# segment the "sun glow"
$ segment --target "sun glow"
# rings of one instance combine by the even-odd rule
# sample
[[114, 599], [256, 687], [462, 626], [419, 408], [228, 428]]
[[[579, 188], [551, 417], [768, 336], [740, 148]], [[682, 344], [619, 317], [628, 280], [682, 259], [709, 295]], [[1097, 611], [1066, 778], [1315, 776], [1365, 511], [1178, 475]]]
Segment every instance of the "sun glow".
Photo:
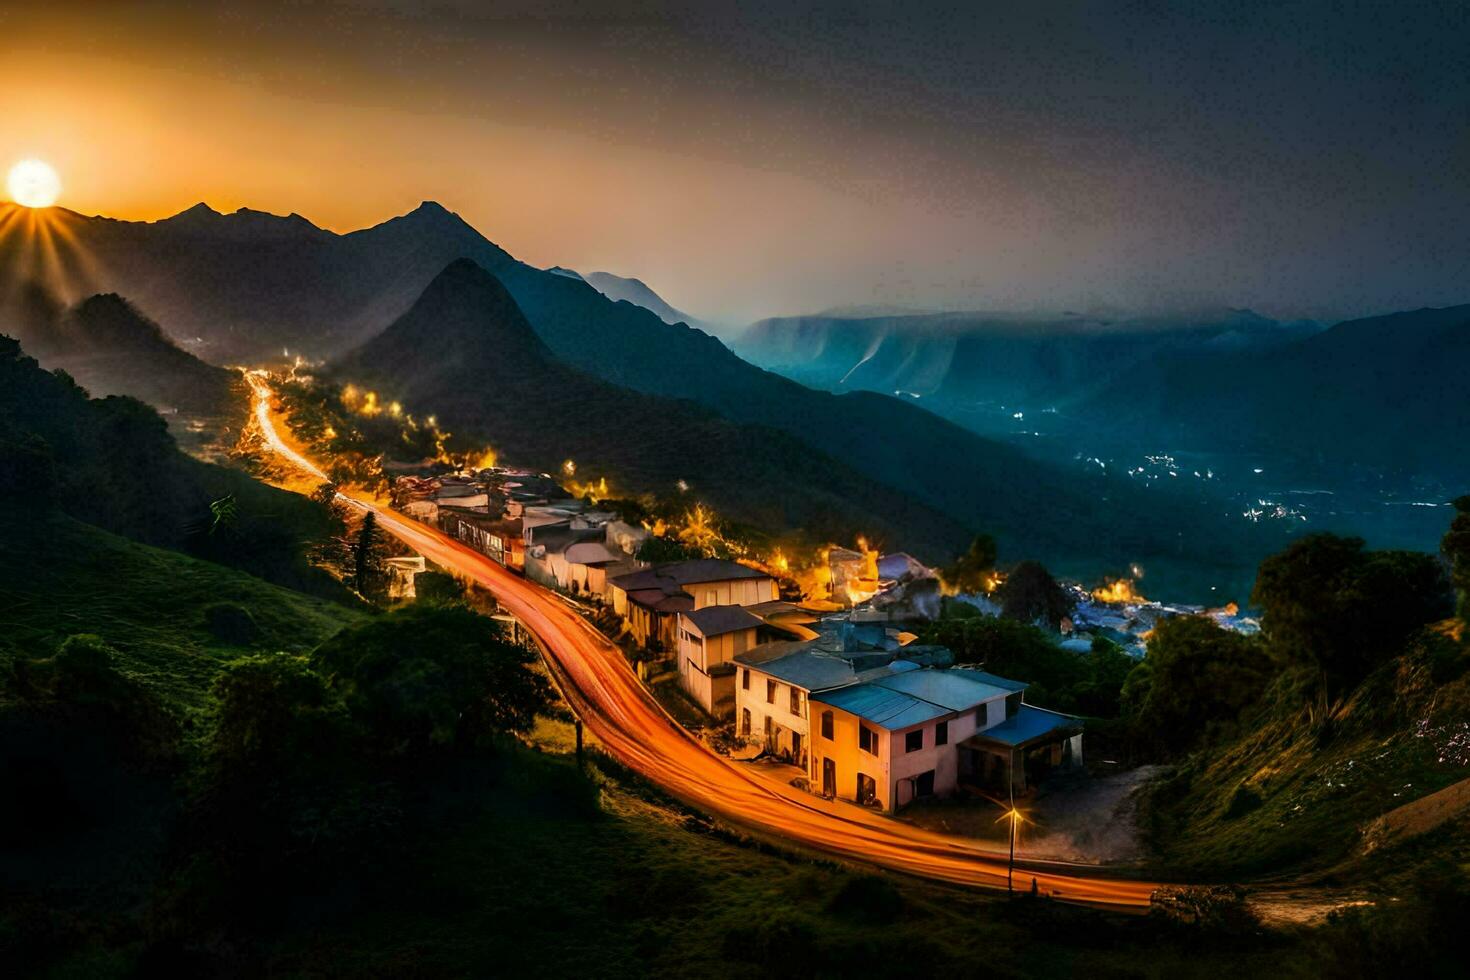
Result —
[[56, 203], [61, 191], [61, 181], [55, 170], [43, 161], [32, 159], [18, 161], [10, 170], [7, 181], [7, 189], [10, 196], [16, 203], [29, 208], [46, 208]]

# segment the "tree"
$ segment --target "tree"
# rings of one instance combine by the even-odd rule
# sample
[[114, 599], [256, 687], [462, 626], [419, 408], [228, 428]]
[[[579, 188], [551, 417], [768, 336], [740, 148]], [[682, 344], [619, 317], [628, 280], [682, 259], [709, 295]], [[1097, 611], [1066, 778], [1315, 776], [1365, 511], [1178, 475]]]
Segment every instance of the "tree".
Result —
[[415, 602], [427, 605], [444, 605], [464, 601], [465, 587], [461, 582], [448, 573], [433, 570], [420, 573], [414, 578]]
[[146, 686], [117, 670], [113, 662], [118, 653], [97, 635], [81, 634], [66, 638], [53, 656], [44, 658], [16, 657], [6, 672], [0, 672], [0, 707], [8, 700], [7, 695], [34, 712], [64, 723], [101, 730], [134, 761], [152, 764], [172, 760], [180, 733], [178, 720]]
[[997, 547], [994, 538], [987, 534], [980, 534], [974, 538], [966, 552], [960, 556], [948, 567], [941, 569], [943, 581], [961, 594], [972, 594], [988, 592], [997, 556]]
[[1009, 573], [999, 589], [1003, 615], [1008, 618], [1028, 623], [1044, 622], [1055, 630], [1064, 617], [1070, 613], [1073, 604], [1070, 598], [1040, 562], [1028, 560], [1021, 562]]
[[378, 528], [375, 514], [368, 512], [364, 517], [353, 550], [354, 572], [354, 586], [361, 595], [370, 599], [380, 595], [383, 585], [382, 565], [385, 549], [384, 543]]
[[531, 669], [536, 655], [508, 641], [495, 623], [463, 606], [413, 606], [394, 611], [368, 624], [340, 632], [313, 651], [312, 662], [343, 701], [352, 717], [367, 731], [385, 757], [419, 757], [435, 751], [463, 751], [488, 745], [497, 735], [530, 730], [537, 715], [550, 705], [551, 689], [547, 678]]
[[703, 557], [703, 553], [686, 545], [675, 539], [650, 535], [641, 544], [636, 556], [639, 560], [657, 564]]
[[212, 704], [206, 724], [206, 755], [216, 776], [232, 784], [274, 783], [307, 772], [332, 768], [346, 741], [345, 715], [326, 685], [303, 658], [281, 654], [253, 656], [230, 662], [216, 679], [212, 688]]
[[1403, 551], [1364, 551], [1364, 540], [1318, 533], [1299, 540], [1261, 564], [1251, 601], [1262, 610], [1262, 626], [1272, 653], [1285, 663], [1314, 668], [1330, 688], [1342, 689], [1360, 682], [1374, 667], [1399, 653], [1410, 633], [1449, 614], [1452, 607], [1449, 585], [1440, 563], [1432, 555]]
[[1465, 623], [1470, 623], [1470, 495], [1464, 495], [1453, 501], [1456, 514], [1442, 541], [1442, 552], [1451, 564], [1451, 577], [1453, 585], [1458, 594], [1458, 615]]
[[1155, 747], [1164, 756], [1183, 754], [1199, 743], [1212, 729], [1235, 722], [1246, 707], [1258, 700], [1273, 676], [1272, 663], [1256, 638], [1226, 630], [1205, 616], [1184, 616], [1161, 621], [1149, 639], [1146, 659], [1129, 674], [1123, 686], [1123, 697], [1130, 710], [1140, 740]]
[[943, 619], [925, 632], [923, 642], [944, 645], [954, 652], [957, 663], [980, 665], [987, 671], [1032, 685], [1027, 694], [1027, 702], [1064, 711], [1078, 711], [1098, 717], [1116, 716], [1121, 686], [1134, 661], [1110, 642], [1086, 654], [1075, 653], [1060, 646], [1053, 635], [1035, 625], [998, 617], [978, 615]]

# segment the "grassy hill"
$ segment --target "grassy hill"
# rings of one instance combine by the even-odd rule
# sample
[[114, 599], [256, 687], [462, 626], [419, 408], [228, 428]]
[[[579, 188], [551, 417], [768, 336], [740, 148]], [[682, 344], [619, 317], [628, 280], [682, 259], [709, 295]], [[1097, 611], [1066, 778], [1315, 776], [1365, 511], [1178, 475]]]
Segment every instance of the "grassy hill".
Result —
[[[0, 517], [0, 662], [21, 653], [38, 654], [51, 650], [70, 634], [96, 634], [120, 653], [119, 667], [179, 708], [198, 708], [222, 662], [253, 652], [306, 652], [344, 626], [364, 620], [364, 611], [282, 588], [224, 566], [131, 541], [56, 513], [39, 518]], [[226, 607], [227, 622], [211, 627], [210, 610]], [[241, 617], [228, 610], [242, 610], [254, 628], [233, 626]]]
[[1455, 623], [1445, 623], [1425, 631], [1405, 654], [1386, 663], [1354, 690], [1336, 699], [1304, 703], [1294, 678], [1284, 678], [1266, 695], [1260, 708], [1244, 717], [1237, 737], [1191, 757], [1153, 794], [1149, 814], [1161, 863], [1184, 874], [1224, 878], [1338, 869], [1361, 853], [1371, 823], [1389, 811], [1470, 777], [1470, 644]]

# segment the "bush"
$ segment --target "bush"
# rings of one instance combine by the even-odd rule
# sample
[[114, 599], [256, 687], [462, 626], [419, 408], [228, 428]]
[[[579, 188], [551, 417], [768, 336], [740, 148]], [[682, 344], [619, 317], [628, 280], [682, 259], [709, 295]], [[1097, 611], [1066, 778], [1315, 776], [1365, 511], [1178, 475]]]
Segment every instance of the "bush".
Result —
[[461, 751], [492, 746], [494, 738], [505, 733], [528, 731], [552, 700], [549, 680], [531, 669], [535, 654], [506, 640], [495, 623], [463, 606], [413, 605], [332, 637], [313, 652], [312, 661], [355, 720], [366, 731], [384, 757], [407, 758], [435, 751]]
[[828, 911], [840, 917], [861, 924], [890, 924], [904, 911], [903, 897], [888, 879], [875, 875], [862, 875], [848, 878], [827, 905]]
[[233, 603], [218, 603], [205, 608], [204, 617], [206, 628], [215, 639], [222, 643], [233, 646], [251, 646], [261, 637], [261, 631], [253, 616], [247, 609]]

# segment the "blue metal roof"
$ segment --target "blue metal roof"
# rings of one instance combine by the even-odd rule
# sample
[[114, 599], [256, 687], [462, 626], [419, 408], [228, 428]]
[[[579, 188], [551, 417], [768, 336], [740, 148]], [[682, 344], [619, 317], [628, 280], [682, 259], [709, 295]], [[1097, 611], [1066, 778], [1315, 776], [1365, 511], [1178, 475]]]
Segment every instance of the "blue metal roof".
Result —
[[1078, 718], [1022, 704], [1018, 712], [1000, 724], [976, 733], [964, 741], [977, 740], [995, 742], [1014, 747], [1026, 744], [1039, 738], [1066, 730], [1080, 731], [1083, 723]]
[[1022, 682], [1003, 677], [986, 671], [965, 667], [955, 667], [950, 669], [955, 673], [966, 675], [984, 683], [1012, 692], [1023, 691], [1030, 686], [1028, 682]]
[[811, 641], [776, 641], [760, 645], [734, 658], [736, 662], [808, 691], [819, 691], [854, 683], [857, 678], [855, 669], [850, 662], [837, 656], [818, 651]]
[[[810, 696], [812, 701], [829, 705], [875, 723], [889, 730], [898, 730], [952, 714], [951, 710], [875, 683], [867, 683], [837, 689]], [[912, 676], [918, 672], [912, 671], [898, 676]]]
[[909, 671], [904, 673], [875, 679], [872, 683], [918, 698], [951, 711], [965, 711], [986, 702], [1004, 697], [1009, 692], [1005, 689], [979, 680], [969, 674], [946, 670], [925, 669]]

